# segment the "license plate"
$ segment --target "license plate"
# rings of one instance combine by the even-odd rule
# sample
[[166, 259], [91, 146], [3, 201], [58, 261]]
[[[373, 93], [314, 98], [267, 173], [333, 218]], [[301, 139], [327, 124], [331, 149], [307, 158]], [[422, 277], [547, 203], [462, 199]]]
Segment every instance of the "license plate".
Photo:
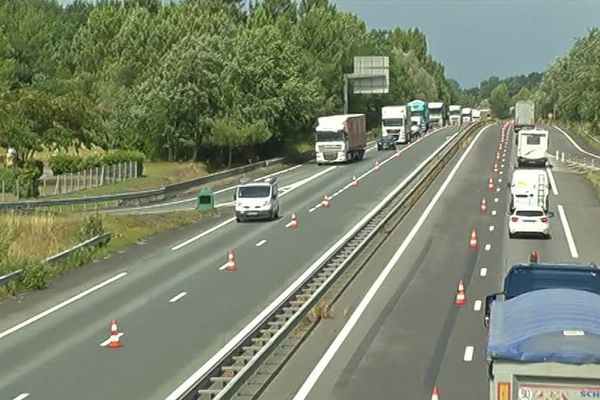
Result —
[[256, 212], [252, 212], [253, 211], [245, 213], [249, 216], [255, 216], [259, 213]]
[[522, 220], [525, 222], [536, 222], [536, 220], [526, 219]]

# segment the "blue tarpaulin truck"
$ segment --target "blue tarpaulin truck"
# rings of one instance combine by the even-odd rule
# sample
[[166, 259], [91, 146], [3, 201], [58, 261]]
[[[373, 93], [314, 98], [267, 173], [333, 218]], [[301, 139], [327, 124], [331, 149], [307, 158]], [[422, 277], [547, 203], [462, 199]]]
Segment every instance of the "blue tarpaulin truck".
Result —
[[600, 271], [595, 265], [571, 264], [532, 263], [515, 265], [506, 275], [502, 301], [497, 293], [486, 298], [485, 325], [489, 327], [489, 333], [486, 352], [487, 356], [490, 400], [574, 400], [600, 398]]

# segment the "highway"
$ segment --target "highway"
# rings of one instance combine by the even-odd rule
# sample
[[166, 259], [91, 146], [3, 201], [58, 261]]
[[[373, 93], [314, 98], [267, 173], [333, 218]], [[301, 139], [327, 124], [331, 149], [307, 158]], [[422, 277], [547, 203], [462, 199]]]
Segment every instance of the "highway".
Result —
[[[445, 400], [488, 399], [487, 366], [485, 359], [486, 331], [482, 324], [484, 296], [500, 290], [505, 271], [515, 263], [526, 262], [532, 249], [538, 251], [541, 261], [600, 262], [600, 206], [595, 193], [587, 181], [555, 161], [551, 173], [555, 184], [549, 207], [556, 215], [551, 221], [552, 239], [508, 239], [507, 227], [509, 193], [506, 186], [516, 158], [512, 133], [506, 140], [500, 159], [496, 160], [501, 134], [502, 125], [493, 125], [482, 131], [461, 160], [456, 160], [422, 198], [377, 254], [368, 263], [352, 285], [335, 304], [332, 318], [321, 322], [262, 395], [260, 399], [430, 399], [434, 385], [439, 388], [439, 398]], [[551, 129], [551, 151], [577, 151], [564, 135], [555, 129]], [[455, 306], [455, 295], [460, 278], [465, 281], [467, 305]], [[479, 245], [476, 250], [469, 249], [470, 231], [475, 228]], [[486, 197], [488, 208], [484, 214], [480, 212], [481, 197]], [[499, 161], [499, 173], [493, 173], [494, 161]], [[487, 184], [490, 177], [495, 181], [491, 192]]]
[[[0, 377], [0, 398], [5, 399], [151, 399], [164, 398], [197, 369], [248, 323], [312, 263], [370, 210], [396, 185], [455, 132], [456, 128], [445, 128], [406, 148], [398, 159], [393, 151], [369, 152], [364, 161], [348, 165], [322, 166], [305, 164], [279, 174], [282, 210], [279, 221], [237, 224], [231, 217], [231, 207], [221, 207], [221, 218], [159, 235], [122, 253], [84, 267], [52, 283], [47, 290], [30, 293], [0, 305]], [[112, 318], [118, 321], [123, 347], [118, 349], [106, 348]], [[228, 250], [234, 250], [237, 270], [233, 272], [224, 270]], [[291, 211], [297, 213], [299, 225], [297, 230], [288, 229]], [[324, 194], [331, 196], [331, 207], [326, 209], [319, 206]], [[358, 188], [350, 187], [352, 175], [358, 177]], [[225, 201], [232, 193], [224, 193], [218, 202]], [[379, 162], [381, 170], [374, 170], [375, 161]]]

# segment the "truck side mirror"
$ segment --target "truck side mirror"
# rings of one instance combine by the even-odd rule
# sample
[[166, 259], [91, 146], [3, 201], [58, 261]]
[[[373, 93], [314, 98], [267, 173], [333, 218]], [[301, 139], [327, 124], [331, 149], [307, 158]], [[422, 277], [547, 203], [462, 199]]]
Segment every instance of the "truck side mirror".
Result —
[[496, 301], [497, 298], [500, 293], [490, 295], [486, 296], [485, 303], [484, 318], [484, 322], [483, 320], [484, 327], [489, 328], [490, 321], [491, 307], [492, 302]]

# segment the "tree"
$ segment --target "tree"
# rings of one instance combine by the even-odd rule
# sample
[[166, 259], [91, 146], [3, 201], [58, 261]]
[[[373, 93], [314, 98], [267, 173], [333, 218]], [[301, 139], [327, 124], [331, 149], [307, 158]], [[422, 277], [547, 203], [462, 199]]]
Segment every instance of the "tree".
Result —
[[511, 106], [511, 100], [508, 93], [508, 89], [506, 84], [502, 83], [492, 90], [490, 97], [490, 102], [491, 112], [498, 118], [502, 119], [508, 117], [510, 113], [509, 111]]

